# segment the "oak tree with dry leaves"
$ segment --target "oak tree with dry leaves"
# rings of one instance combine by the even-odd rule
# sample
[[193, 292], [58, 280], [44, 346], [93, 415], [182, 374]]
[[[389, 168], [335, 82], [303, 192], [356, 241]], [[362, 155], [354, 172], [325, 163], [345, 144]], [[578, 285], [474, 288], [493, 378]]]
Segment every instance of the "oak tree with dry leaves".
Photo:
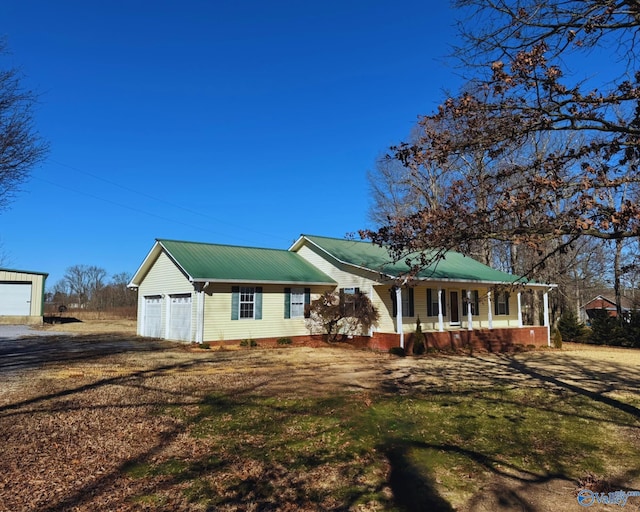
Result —
[[[470, 18], [460, 25], [464, 43], [455, 53], [471, 75], [462, 92], [447, 98], [434, 113], [420, 117], [418, 135], [394, 148], [389, 156], [423, 181], [415, 179], [416, 187], [428, 182], [414, 208], [387, 215], [385, 222], [377, 229], [360, 231], [362, 236], [389, 248], [395, 259], [407, 259], [416, 269], [443, 257], [448, 250], [489, 250], [496, 244], [507, 243], [520, 257], [519, 274], [536, 277], [558, 255], [570, 251], [588, 239], [610, 242], [617, 294], [620, 276], [625, 270], [621, 262], [624, 243], [638, 240], [640, 233], [640, 72], [634, 55], [640, 22], [640, 4], [636, 1], [589, 0], [458, 0], [457, 5]], [[612, 65], [605, 70], [589, 67], [605, 51]], [[423, 179], [428, 169], [430, 181]]]

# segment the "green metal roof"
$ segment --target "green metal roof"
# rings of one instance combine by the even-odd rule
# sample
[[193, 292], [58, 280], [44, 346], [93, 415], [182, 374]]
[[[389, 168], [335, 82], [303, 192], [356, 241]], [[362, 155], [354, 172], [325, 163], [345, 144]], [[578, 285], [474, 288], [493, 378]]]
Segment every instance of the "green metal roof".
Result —
[[43, 272], [34, 271], [26, 270], [13, 269], [5, 268], [0, 268], [0, 271], [9, 272], [28, 274], [37, 275], [41, 275], [46, 277], [50, 274]]
[[[369, 242], [305, 235], [301, 236], [325, 251], [335, 258], [345, 263], [394, 277], [407, 273], [410, 269], [404, 260], [399, 262], [393, 262], [387, 249]], [[523, 281], [520, 277], [494, 269], [460, 253], [451, 251], [446, 253], [445, 258], [419, 271], [417, 277], [422, 279], [464, 281], [477, 281], [495, 283], [513, 283], [517, 281]]]
[[193, 281], [219, 281], [330, 284], [336, 284], [333, 280], [301, 257], [296, 253], [283, 250], [223, 245], [159, 239], [157, 241]]

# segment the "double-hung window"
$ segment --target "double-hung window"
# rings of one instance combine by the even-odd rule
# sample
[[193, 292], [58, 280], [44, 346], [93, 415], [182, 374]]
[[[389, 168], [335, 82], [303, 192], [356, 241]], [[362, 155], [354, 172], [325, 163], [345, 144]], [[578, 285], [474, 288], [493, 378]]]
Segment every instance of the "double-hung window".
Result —
[[239, 308], [239, 318], [241, 319], [254, 318], [255, 304], [255, 287], [240, 287]]
[[[415, 317], [414, 304], [414, 288], [409, 287], [402, 290], [402, 316], [406, 318], [407, 317]], [[393, 287], [390, 291], [393, 308], [393, 316], [395, 317], [397, 314], [397, 296], [396, 292], [397, 288]]]
[[304, 318], [306, 314], [305, 307], [310, 304], [310, 288], [305, 288], [300, 287], [296, 288], [285, 288], [284, 301], [284, 318]]
[[478, 290], [470, 290], [470, 299], [466, 292], [468, 291], [464, 291], [463, 299], [464, 309], [464, 315], [468, 314], [468, 308], [471, 308], [471, 313], [473, 317], [479, 315], [479, 294]]
[[356, 306], [357, 296], [360, 292], [358, 287], [340, 288], [340, 303], [343, 310], [343, 314], [346, 316], [354, 316], [356, 311]]
[[[439, 314], [439, 300], [438, 302], [439, 290], [435, 289], [427, 288], [427, 316], [432, 317], [437, 317]], [[442, 314], [446, 316], [446, 299], [445, 301], [446, 294], [443, 288], [441, 298]]]
[[262, 318], [262, 287], [246, 286], [232, 286], [231, 320], [246, 319], [254, 319], [258, 320]]
[[509, 315], [509, 292], [499, 292], [496, 294], [495, 311], [495, 315]]

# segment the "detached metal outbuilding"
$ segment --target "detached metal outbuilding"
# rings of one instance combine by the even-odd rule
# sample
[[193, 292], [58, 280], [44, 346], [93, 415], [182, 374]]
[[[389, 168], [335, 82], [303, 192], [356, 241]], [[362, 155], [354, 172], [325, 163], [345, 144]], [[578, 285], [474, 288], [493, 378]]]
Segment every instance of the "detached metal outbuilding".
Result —
[[48, 275], [47, 273], [0, 268], [0, 324], [38, 324], [43, 322], [45, 282]]

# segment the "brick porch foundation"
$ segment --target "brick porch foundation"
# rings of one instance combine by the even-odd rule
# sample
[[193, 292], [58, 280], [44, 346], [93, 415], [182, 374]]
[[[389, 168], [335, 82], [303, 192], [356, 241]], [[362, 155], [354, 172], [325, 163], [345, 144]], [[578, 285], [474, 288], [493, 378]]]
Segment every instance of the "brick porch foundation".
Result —
[[[492, 352], [513, 352], [518, 346], [525, 347], [548, 347], [547, 328], [538, 326], [527, 326], [522, 328], [487, 329], [446, 331], [442, 332], [425, 332], [427, 347], [435, 348], [439, 350], [484, 350]], [[364, 348], [376, 351], [387, 352], [391, 347], [400, 347], [400, 335], [393, 333], [374, 333], [372, 337], [362, 336], [356, 336], [343, 340], [356, 348]], [[325, 337], [321, 335], [289, 336], [292, 346], [322, 346], [326, 344]], [[287, 346], [278, 343], [279, 338], [255, 338], [256, 343], [262, 347], [268, 347]], [[226, 346], [239, 345], [242, 340], [227, 340], [207, 342], [214, 346]], [[413, 334], [405, 333], [405, 348], [408, 354], [412, 352]]]

